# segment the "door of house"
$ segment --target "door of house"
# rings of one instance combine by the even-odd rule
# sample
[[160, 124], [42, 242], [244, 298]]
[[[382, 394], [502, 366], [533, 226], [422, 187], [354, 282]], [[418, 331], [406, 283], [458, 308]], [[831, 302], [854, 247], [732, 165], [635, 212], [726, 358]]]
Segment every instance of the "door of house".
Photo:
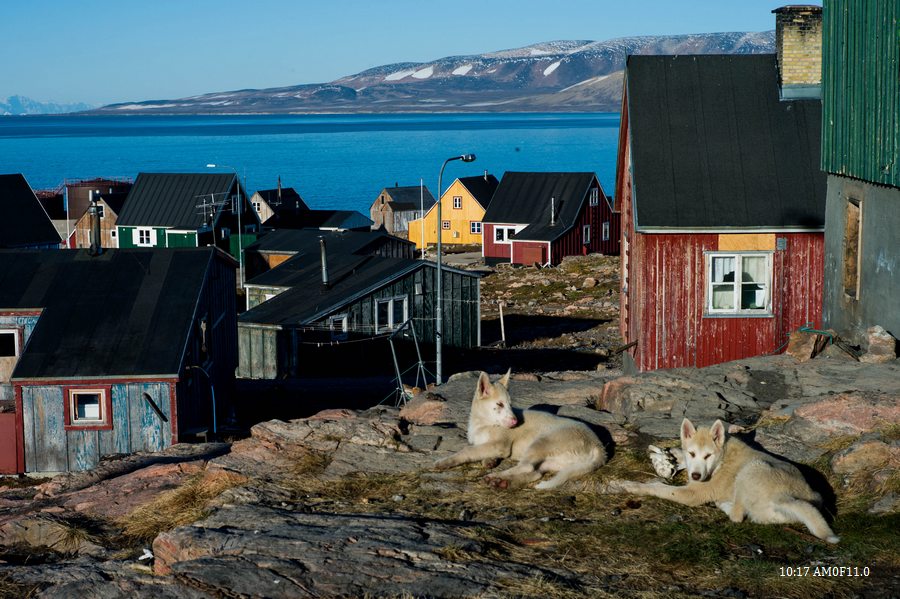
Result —
[[0, 474], [16, 474], [18, 469], [17, 459], [21, 454], [21, 450], [18, 446], [16, 431], [16, 414], [13, 412], [4, 412], [0, 414]]
[[522, 249], [522, 260], [523, 264], [529, 265], [537, 263], [542, 265], [546, 263], [545, 250], [545, 246], [524, 246]]

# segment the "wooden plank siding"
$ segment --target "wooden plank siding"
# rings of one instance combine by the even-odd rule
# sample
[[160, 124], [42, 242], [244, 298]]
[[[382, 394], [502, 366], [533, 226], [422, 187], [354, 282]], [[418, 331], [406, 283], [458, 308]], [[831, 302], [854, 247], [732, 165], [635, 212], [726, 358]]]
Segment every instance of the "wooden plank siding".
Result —
[[[446, 230], [442, 229], [437, 221], [437, 203], [428, 209], [424, 217], [424, 245], [436, 245], [438, 230], [440, 230], [442, 244], [482, 244], [482, 233], [471, 233], [471, 222], [481, 222], [486, 210], [457, 178], [441, 198], [441, 219], [450, 223], [450, 228]], [[416, 244], [416, 249], [421, 249], [423, 245], [422, 236], [422, 219], [409, 220], [408, 227], [408, 239]], [[457, 209], [453, 207], [453, 197], [461, 197], [461, 208]]]
[[631, 272], [628, 279], [629, 319], [625, 324], [626, 342], [638, 341], [633, 355], [640, 370], [653, 370], [661, 368], [698, 367], [780, 351], [790, 332], [808, 323], [820, 327], [824, 241], [820, 233], [792, 233], [777, 235], [786, 240], [786, 250], [775, 250], [773, 257], [772, 316], [737, 317], [705, 315], [706, 297], [705, 252], [719, 251], [717, 234], [638, 234], [631, 248]]
[[[141, 451], [159, 451], [172, 444], [173, 435], [170, 424], [173, 418], [169, 396], [173, 380], [168, 382], [155, 381], [115, 383], [111, 384], [112, 428], [108, 430], [82, 430], [65, 427], [65, 401], [64, 388], [70, 381], [47, 384], [16, 384], [21, 394], [21, 411], [24, 430], [24, 472], [48, 472], [81, 471], [95, 467], [103, 456]], [[146, 401], [145, 394], [150, 396], [169, 422], [164, 422]]]
[[483, 223], [483, 229], [482, 256], [486, 258], [503, 259], [509, 260], [511, 257], [511, 243], [497, 243], [495, 240], [495, 229], [498, 227], [502, 228], [515, 227], [515, 224]]

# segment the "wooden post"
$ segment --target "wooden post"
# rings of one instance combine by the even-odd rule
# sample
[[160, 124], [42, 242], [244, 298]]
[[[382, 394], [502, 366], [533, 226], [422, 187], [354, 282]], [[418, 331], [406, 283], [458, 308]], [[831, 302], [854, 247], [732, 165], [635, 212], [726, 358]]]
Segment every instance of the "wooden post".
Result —
[[505, 302], [499, 300], [499, 312], [501, 331], [501, 338], [502, 346], [504, 347], [506, 346], [505, 337], [505, 328], [503, 312], [503, 307]]

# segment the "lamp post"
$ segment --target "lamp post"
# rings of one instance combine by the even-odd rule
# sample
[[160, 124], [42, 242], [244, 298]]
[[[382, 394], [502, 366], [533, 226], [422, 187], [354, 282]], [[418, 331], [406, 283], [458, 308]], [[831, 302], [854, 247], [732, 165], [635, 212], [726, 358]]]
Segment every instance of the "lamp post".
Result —
[[436, 290], [437, 294], [436, 307], [436, 326], [435, 333], [436, 355], [436, 385], [442, 384], [442, 330], [443, 326], [442, 275], [442, 214], [441, 210], [442, 204], [442, 175], [447, 164], [452, 161], [459, 160], [466, 162], [473, 162], [476, 158], [475, 154], [465, 154], [446, 159], [443, 163], [439, 173], [437, 211], [437, 237], [436, 260]]
[[[207, 168], [218, 168], [218, 167], [230, 169], [234, 172], [238, 183], [237, 188], [237, 196], [238, 242], [239, 276], [239, 287], [243, 291], [244, 275], [242, 245], [242, 238], [241, 215], [243, 209], [243, 205], [241, 199], [241, 182], [237, 171], [234, 167], [226, 165], [206, 164]], [[213, 234], [215, 239], [215, 231]]]

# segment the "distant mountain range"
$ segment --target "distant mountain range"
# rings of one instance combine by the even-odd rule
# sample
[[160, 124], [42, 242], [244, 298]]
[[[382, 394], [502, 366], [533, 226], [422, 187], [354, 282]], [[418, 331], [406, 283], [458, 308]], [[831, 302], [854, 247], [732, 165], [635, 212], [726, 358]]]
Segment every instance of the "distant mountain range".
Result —
[[448, 57], [425, 63], [399, 63], [377, 67], [327, 83], [213, 93], [172, 100], [155, 100], [107, 105], [91, 112], [110, 114], [361, 113], [434, 112], [619, 111], [625, 58], [630, 54], [749, 54], [774, 52], [774, 31], [755, 33], [738, 32], [665, 36], [628, 37], [599, 42], [582, 40], [545, 42], [521, 48], [476, 55]]
[[24, 96], [16, 95], [8, 97], [5, 102], [0, 100], [0, 115], [22, 115], [45, 114], [56, 114], [86, 111], [94, 108], [92, 105], [81, 103], [64, 104], [51, 102], [40, 102]]

